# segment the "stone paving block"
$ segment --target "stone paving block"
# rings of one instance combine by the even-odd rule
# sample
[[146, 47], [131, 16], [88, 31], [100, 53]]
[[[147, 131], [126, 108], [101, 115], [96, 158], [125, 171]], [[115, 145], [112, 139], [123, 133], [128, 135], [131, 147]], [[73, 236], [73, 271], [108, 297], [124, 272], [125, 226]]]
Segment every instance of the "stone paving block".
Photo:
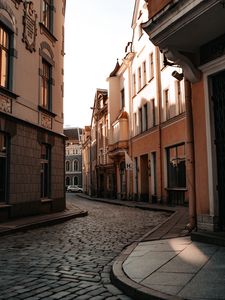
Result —
[[99, 288], [95, 290], [90, 291], [88, 292], [90, 296], [91, 294], [92, 298], [94, 296], [100, 295], [102, 293], [106, 291], [106, 289], [102, 287]]
[[121, 291], [113, 285], [111, 284], [107, 285], [105, 285], [105, 289], [106, 287], [108, 291], [113, 295], [117, 295], [121, 294]]
[[91, 296], [92, 295], [87, 294], [85, 295], [81, 295], [73, 299], [80, 300], [87, 300], [92, 299]]
[[[72, 220], [66, 223], [48, 227], [35, 229], [35, 231], [29, 231], [5, 237], [0, 241], [0, 278], [5, 280], [0, 282], [0, 296], [6, 287], [10, 293], [13, 293], [12, 284], [30, 291], [20, 295], [35, 300], [38, 296], [48, 292], [53, 294], [48, 296], [46, 300], [50, 300], [61, 292], [65, 292], [70, 294], [63, 294], [65, 299], [76, 299], [76, 292], [85, 288], [86, 295], [79, 295], [88, 299], [92, 299], [96, 295], [90, 295], [88, 291], [95, 290], [99, 290], [97, 296], [119, 300], [122, 292], [116, 289], [116, 292], [121, 294], [113, 296], [112, 292], [105, 288], [105, 285], [110, 285], [109, 275], [114, 258], [118, 256], [124, 247], [137, 239], [144, 234], [149, 227], [159, 224], [165, 217], [162, 212], [156, 212], [140, 210], [131, 208], [114, 206], [106, 204], [90, 202], [83, 199], [80, 200], [76, 198], [76, 204], [80, 206], [82, 210], [92, 210], [92, 214], [88, 218]], [[17, 298], [18, 293], [14, 290], [16, 293], [11, 297]], [[40, 289], [46, 287], [50, 288], [45, 291]], [[3, 300], [8, 300], [10, 296], [6, 296]], [[71, 195], [72, 199], [76, 195]], [[74, 278], [75, 272], [77, 276]], [[78, 286], [84, 284], [84, 286]]]
[[51, 299], [60, 299], [64, 297], [69, 295], [70, 293], [66, 291], [62, 291], [60, 292], [59, 292], [51, 296]]

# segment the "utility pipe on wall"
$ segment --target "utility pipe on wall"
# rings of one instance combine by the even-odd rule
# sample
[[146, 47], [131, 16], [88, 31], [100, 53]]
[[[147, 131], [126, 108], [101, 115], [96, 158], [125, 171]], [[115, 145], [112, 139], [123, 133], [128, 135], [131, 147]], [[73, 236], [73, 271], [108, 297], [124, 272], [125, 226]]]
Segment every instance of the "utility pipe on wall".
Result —
[[189, 224], [187, 224], [187, 228], [190, 232], [191, 231], [196, 227], [196, 196], [195, 175], [195, 171], [194, 148], [194, 133], [193, 126], [192, 103], [192, 97], [191, 82], [186, 79], [184, 80], [185, 88], [185, 96], [186, 118], [186, 171], [187, 185], [189, 197]]

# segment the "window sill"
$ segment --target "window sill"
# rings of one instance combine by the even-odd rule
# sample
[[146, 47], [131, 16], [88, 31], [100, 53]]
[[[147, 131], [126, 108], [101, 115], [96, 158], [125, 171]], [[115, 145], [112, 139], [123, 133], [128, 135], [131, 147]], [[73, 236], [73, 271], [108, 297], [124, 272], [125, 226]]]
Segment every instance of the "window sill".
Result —
[[38, 107], [39, 111], [40, 111], [47, 114], [52, 117], [54, 117], [52, 118], [56, 117], [56, 114], [43, 107], [39, 105]]
[[168, 188], [169, 187], [165, 188], [165, 190], [170, 191], [187, 191], [187, 188], [185, 187], [181, 188], [183, 187]]
[[53, 42], [55, 42], [59, 41], [57, 39], [45, 25], [41, 22], [39, 22], [40, 27], [41, 31], [41, 33], [43, 33]]
[[12, 92], [6, 88], [5, 88], [1, 86], [0, 87], [0, 94], [5, 95], [3, 96], [7, 96], [13, 99], [16, 99], [20, 96]]
[[49, 198], [42, 198], [41, 201], [41, 203], [46, 203], [53, 202], [53, 200]]

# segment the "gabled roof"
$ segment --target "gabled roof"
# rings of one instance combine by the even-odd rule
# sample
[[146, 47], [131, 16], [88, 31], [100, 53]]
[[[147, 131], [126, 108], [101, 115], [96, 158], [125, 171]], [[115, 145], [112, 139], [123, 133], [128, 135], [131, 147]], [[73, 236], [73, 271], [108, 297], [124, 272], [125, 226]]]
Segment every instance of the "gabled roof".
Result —
[[65, 128], [64, 130], [64, 134], [67, 138], [68, 136], [68, 139], [74, 140], [78, 140], [78, 141], [80, 140], [80, 136], [82, 133], [82, 128], [75, 127], [77, 128]]

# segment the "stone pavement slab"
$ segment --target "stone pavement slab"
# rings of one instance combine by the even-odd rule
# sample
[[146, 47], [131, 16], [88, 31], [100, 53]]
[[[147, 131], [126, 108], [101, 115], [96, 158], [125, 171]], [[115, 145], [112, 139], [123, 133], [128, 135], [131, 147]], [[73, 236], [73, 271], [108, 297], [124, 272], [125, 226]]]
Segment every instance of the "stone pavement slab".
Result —
[[25, 217], [12, 220], [2, 223], [0, 223], [0, 236], [7, 235], [17, 232], [35, 228], [43, 226], [47, 226], [60, 223], [74, 218], [83, 217], [88, 215], [88, 212], [83, 210], [79, 208], [73, 204], [69, 203], [64, 211], [48, 214], [37, 215], [29, 217]]
[[[122, 269], [125, 275], [128, 279], [127, 284], [132, 286], [134, 281], [136, 290], [146, 288], [146, 292], [145, 297], [149, 294], [149, 298], [144, 298], [140, 295], [134, 299], [191, 299], [206, 300], [225, 299], [225, 248], [218, 246], [196, 242], [192, 242], [189, 237], [178, 238], [138, 243], [133, 249], [130, 245], [130, 253], [121, 263]], [[156, 292], [160, 293], [157, 295], [153, 294]]]

